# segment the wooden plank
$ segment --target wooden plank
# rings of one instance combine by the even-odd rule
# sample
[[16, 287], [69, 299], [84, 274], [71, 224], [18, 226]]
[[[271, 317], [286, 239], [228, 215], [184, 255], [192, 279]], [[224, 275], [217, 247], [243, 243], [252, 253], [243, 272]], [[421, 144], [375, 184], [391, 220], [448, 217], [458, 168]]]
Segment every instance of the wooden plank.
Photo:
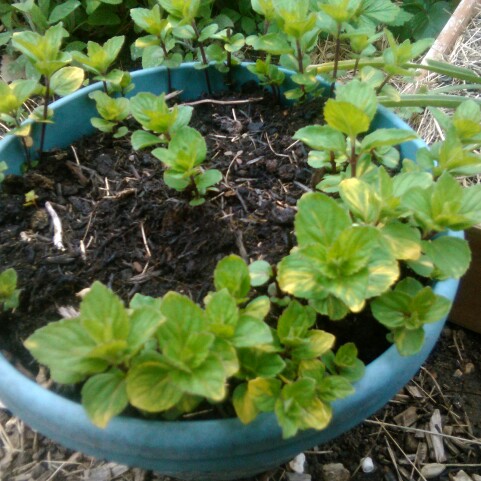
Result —
[[466, 239], [468, 240], [472, 253], [472, 259], [471, 264], [467, 272], [461, 280], [458, 292], [450, 315], [449, 320], [461, 326], [479, 333], [481, 333], [481, 228], [475, 227], [466, 231]]
[[424, 57], [423, 63], [430, 59], [437, 60], [443, 60], [443, 57], [451, 52], [458, 37], [463, 33], [470, 21], [474, 16], [476, 12], [476, 6], [479, 5], [478, 0], [462, 0], [457, 7], [430, 49]]

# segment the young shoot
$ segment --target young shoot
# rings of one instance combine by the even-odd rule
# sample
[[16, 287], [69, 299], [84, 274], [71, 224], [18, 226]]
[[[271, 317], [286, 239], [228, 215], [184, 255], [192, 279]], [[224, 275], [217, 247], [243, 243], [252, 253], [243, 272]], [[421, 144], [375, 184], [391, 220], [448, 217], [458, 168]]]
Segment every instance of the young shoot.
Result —
[[19, 297], [21, 290], [17, 289], [17, 274], [15, 270], [10, 268], [0, 273], [0, 308], [3, 308], [4, 311], [13, 310], [17, 308], [19, 304]]
[[168, 92], [172, 91], [172, 82], [170, 69], [178, 67], [181, 63], [183, 59], [182, 54], [174, 50], [177, 44], [177, 40], [173, 34], [173, 24], [168, 18], [164, 18], [160, 5], [156, 4], [151, 9], [141, 8], [135, 8], [130, 10], [130, 15], [136, 26], [145, 31], [148, 35], [138, 38], [135, 43], [135, 47], [141, 50], [142, 54], [142, 67], [147, 68], [165, 65], [168, 70]]
[[167, 168], [164, 174], [164, 181], [170, 187], [178, 191], [190, 191], [193, 196], [190, 205], [197, 206], [205, 202], [205, 197], [208, 191], [214, 190], [213, 186], [219, 182], [222, 178], [222, 173], [216, 169], [205, 170], [202, 166], [207, 154], [207, 149], [205, 141], [201, 134], [196, 130], [190, 127], [184, 126], [176, 130], [167, 148], [158, 148], [152, 151], [152, 154], [162, 162]]
[[118, 98], [113, 98], [101, 91], [95, 91], [89, 94], [89, 97], [95, 100], [97, 110], [101, 118], [95, 117], [91, 118], [91, 122], [94, 127], [103, 132], [112, 133], [114, 138], [119, 138], [125, 136], [128, 132], [128, 128], [121, 123], [130, 115], [130, 103], [128, 99], [122, 97]]
[[[211, 38], [219, 29], [218, 25], [212, 22], [210, 18], [212, 0], [159, 0], [160, 5], [167, 11], [172, 19], [172, 23], [175, 25], [173, 33], [179, 39], [196, 42], [198, 49], [200, 62], [195, 67], [205, 69], [205, 77], [207, 89], [210, 95], [212, 91], [210, 79], [206, 69], [209, 65], [209, 60], [204, 43]], [[204, 20], [199, 23], [196, 19], [200, 17]]]
[[43, 106], [39, 111], [34, 111], [33, 116], [34, 121], [42, 123], [39, 151], [40, 157], [43, 155], [46, 124], [51, 122], [48, 105], [53, 95], [64, 96], [73, 92], [81, 86], [84, 79], [84, 71], [80, 68], [67, 66], [71, 61], [71, 55], [61, 51], [63, 39], [69, 35], [60, 22], [58, 25], [49, 28], [43, 35], [30, 31], [14, 32], [12, 39], [12, 46], [26, 56], [43, 81]]
[[133, 148], [137, 150], [161, 143], [169, 143], [176, 130], [188, 125], [191, 119], [193, 108], [189, 106], [176, 105], [172, 107], [168, 106], [165, 99], [165, 93], [158, 96], [151, 93], [140, 93], [130, 99], [132, 116], [140, 123], [144, 130], [138, 130], [134, 132], [131, 139]]
[[122, 91], [125, 95], [130, 89], [124, 89], [125, 78], [124, 78], [127, 73], [117, 69], [109, 71], [113, 64], [116, 60], [121, 50], [125, 40], [125, 36], [117, 36], [109, 39], [102, 45], [92, 41], [87, 42], [87, 54], [76, 51], [72, 52], [73, 60], [79, 64], [85, 70], [95, 75], [94, 79], [102, 82], [106, 95], [111, 91]]
[[255, 63], [247, 66], [248, 70], [256, 75], [259, 80], [259, 84], [263, 86], [270, 86], [274, 97], [279, 104], [281, 100], [280, 93], [280, 87], [283, 83], [285, 79], [285, 75], [275, 64], [271, 63], [271, 55], [267, 55], [265, 60], [257, 59]]
[[21, 124], [22, 120], [26, 117], [24, 106], [25, 102], [39, 89], [40, 85], [34, 80], [17, 80], [9, 84], [0, 79], [0, 118], [10, 129], [8, 134], [18, 136], [22, 142], [28, 168], [31, 164], [30, 149], [33, 143], [31, 136], [31, 123]]

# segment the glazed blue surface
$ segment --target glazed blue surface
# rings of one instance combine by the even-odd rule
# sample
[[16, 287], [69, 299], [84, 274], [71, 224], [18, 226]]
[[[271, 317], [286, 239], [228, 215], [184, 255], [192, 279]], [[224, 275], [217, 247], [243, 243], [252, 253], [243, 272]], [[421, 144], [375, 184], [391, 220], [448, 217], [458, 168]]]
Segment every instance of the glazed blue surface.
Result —
[[[415, 356], [401, 357], [393, 346], [367, 366], [365, 377], [356, 384], [356, 394], [334, 403], [334, 417], [329, 427], [322, 432], [306, 431], [291, 439], [283, 440], [274, 415], [266, 414], [260, 416], [251, 424], [244, 426], [236, 419], [201, 421], [164, 422], [125, 417], [114, 418], [106, 429], [99, 429], [90, 422], [80, 405], [43, 388], [16, 370], [4, 357], [0, 356], [0, 399], [14, 413], [34, 429], [68, 447], [96, 457], [153, 470], [186, 480], [209, 481], [235, 479], [252, 475], [277, 466], [293, 457], [300, 452], [326, 442], [349, 430], [383, 406], [411, 379], [433, 348], [445, 322], [441, 321], [426, 326], [426, 339], [423, 349]], [[47, 127], [46, 148], [66, 147], [79, 138], [94, 132], [89, 120], [95, 113], [95, 103], [86, 96], [91, 91], [102, 88], [100, 84], [94, 84], [52, 104], [55, 114], [55, 125]], [[172, 81], [174, 88], [183, 89], [182, 99], [195, 99], [205, 92], [205, 80], [203, 71], [195, 70], [190, 63], [172, 71]], [[155, 68], [132, 73], [136, 88], [130, 95], [143, 91], [158, 93], [168, 90], [165, 68]], [[0, 159], [8, 162], [10, 173], [18, 173], [23, 162], [23, 153], [16, 138], [7, 138], [0, 142]], [[375, 127], [409, 128], [405, 123], [388, 110], [380, 107], [375, 120]], [[453, 301], [458, 285], [457, 279], [436, 283], [435, 292]], [[420, 140], [401, 145], [402, 156], [413, 158], [417, 148], [424, 145]], [[243, 67], [235, 69], [235, 78], [238, 85], [255, 78]], [[209, 73], [214, 91], [224, 88], [222, 75], [211, 68]]]

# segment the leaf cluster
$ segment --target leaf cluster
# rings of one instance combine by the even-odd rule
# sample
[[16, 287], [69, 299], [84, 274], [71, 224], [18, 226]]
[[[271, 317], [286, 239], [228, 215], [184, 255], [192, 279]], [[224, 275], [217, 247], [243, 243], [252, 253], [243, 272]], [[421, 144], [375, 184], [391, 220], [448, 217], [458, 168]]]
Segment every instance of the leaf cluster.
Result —
[[276, 325], [269, 325], [270, 300], [265, 296], [253, 297], [250, 269], [240, 257], [232, 255], [220, 261], [214, 272], [215, 291], [209, 293], [201, 307], [185, 296], [172, 291], [158, 299], [136, 294], [127, 309], [115, 294], [99, 282], [94, 283], [82, 301], [78, 317], [51, 323], [38, 330], [24, 342], [37, 360], [50, 368], [52, 379], [60, 383], [82, 383], [82, 403], [93, 423], [104, 428], [112, 417], [122, 412], [129, 404], [145, 413], [162, 413], [164, 417], [171, 419], [192, 411], [202, 403], [217, 404], [226, 400], [244, 423], [250, 422], [261, 412], [275, 412], [285, 437], [293, 436], [299, 429], [324, 428], [332, 418], [331, 402], [353, 393], [352, 382], [362, 377], [364, 367], [357, 357], [357, 350], [351, 345], [346, 345], [333, 352], [334, 336], [315, 328], [315, 311], [294, 300], [285, 308]]

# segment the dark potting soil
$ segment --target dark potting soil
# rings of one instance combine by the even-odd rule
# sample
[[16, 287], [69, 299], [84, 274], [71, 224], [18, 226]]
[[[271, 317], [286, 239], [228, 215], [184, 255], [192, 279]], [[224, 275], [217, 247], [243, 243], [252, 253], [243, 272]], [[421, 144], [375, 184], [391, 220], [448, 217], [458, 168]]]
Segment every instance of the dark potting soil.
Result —
[[[320, 105], [316, 102], [290, 109], [276, 104], [271, 98], [236, 105], [223, 96], [218, 103], [203, 103], [195, 106], [191, 124], [205, 136], [208, 147], [207, 166], [222, 170], [224, 176], [216, 192], [211, 192], [205, 204], [195, 207], [188, 205], [189, 194], [175, 192], [163, 183], [161, 163], [147, 151], [133, 151], [128, 138], [114, 140], [110, 135], [98, 134], [81, 140], [66, 150], [49, 152], [38, 166], [22, 176], [10, 176], [5, 179], [0, 197], [0, 271], [11, 266], [17, 270], [21, 290], [20, 307], [14, 313], [0, 312], [0, 348], [9, 353], [30, 371], [36, 372], [37, 368], [21, 342], [37, 328], [60, 318], [58, 308], [68, 306], [79, 307], [78, 293], [98, 280], [109, 286], [127, 303], [136, 293], [162, 297], [169, 289], [182, 293], [199, 303], [212, 288], [212, 277], [216, 262], [234, 252], [249, 261], [264, 259], [275, 265], [294, 245], [293, 223], [297, 202], [303, 193], [310, 190], [313, 173], [306, 161], [307, 153], [302, 144], [293, 140], [292, 136], [301, 126], [320, 122]], [[340, 344], [353, 339], [360, 347], [360, 355], [366, 363], [386, 349], [385, 330], [365, 312], [341, 323], [331, 323], [319, 319], [320, 327], [335, 332]], [[60, 251], [53, 246], [51, 222], [44, 206], [49, 201], [62, 221], [65, 251]], [[25, 194], [33, 189], [38, 197], [34, 206], [24, 206]], [[247, 95], [251, 98], [259, 98], [259, 91]]]

